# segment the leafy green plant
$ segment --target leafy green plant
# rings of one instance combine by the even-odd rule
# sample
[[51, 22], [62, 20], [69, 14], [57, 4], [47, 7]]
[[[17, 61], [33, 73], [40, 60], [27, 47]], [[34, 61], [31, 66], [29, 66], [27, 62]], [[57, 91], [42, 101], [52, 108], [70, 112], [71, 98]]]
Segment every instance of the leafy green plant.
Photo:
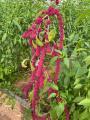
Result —
[[[70, 119], [73, 120], [89, 120], [90, 118], [90, 33], [89, 35], [90, 31], [89, 29], [90, 25], [90, 7], [89, 0], [71, 0], [63, 0], [61, 5], [60, 3], [59, 8], [63, 15], [65, 26], [64, 24], [65, 30], [65, 36], [64, 47], [63, 51], [59, 51], [62, 55], [63, 61], [61, 67], [61, 71], [58, 86], [54, 86], [53, 83], [51, 86], [57, 89], [58, 89], [60, 95], [63, 99], [64, 103], [57, 105], [55, 101], [54, 100], [55, 95], [52, 95], [51, 109], [50, 113], [52, 120], [54, 120], [60, 117], [61, 120], [65, 120], [64, 115], [63, 106], [66, 102], [67, 103], [70, 111]], [[27, 41], [22, 40], [20, 36], [21, 36], [22, 33], [29, 25], [35, 18], [39, 10], [40, 10], [47, 7], [47, 4], [45, 4], [41, 1], [38, 2], [37, 0], [34, 1], [30, 0], [27, 2], [23, 0], [19, 1], [19, 0], [16, 1], [6, 0], [6, 2], [0, 2], [0, 55], [0, 79], [4, 86], [10, 88], [11, 84], [12, 85], [9, 81], [13, 81], [15, 80], [14, 75], [15, 72], [17, 77], [17, 71], [20, 71], [20, 64], [23, 59], [28, 58], [29, 55], [30, 57], [31, 52], [28, 46], [27, 45]], [[52, 67], [53, 68], [55, 61], [58, 58], [54, 58], [52, 59], [51, 59], [50, 63]], [[42, 90], [41, 97], [44, 94], [48, 86], [46, 88]], [[40, 109], [41, 109], [43, 105], [41, 103]], [[44, 99], [42, 102], [46, 99], [44, 97]], [[49, 58], [47, 58], [48, 62]], [[28, 113], [28, 111], [25, 112]]]
[[[15, 72], [20, 72], [22, 70], [20, 65], [22, 60], [26, 58], [29, 58], [31, 53], [26, 40], [22, 40], [21, 37], [21, 35], [25, 28], [32, 22], [35, 17], [35, 16], [38, 11], [38, 10], [42, 8], [43, 3], [39, 1], [39, 2], [37, 1], [34, 2], [31, 0], [27, 2], [23, 1], [25, 0], [17, 1], [19, 0], [14, 1], [10, 0], [5, 0], [4, 2], [0, 1], [0, 81], [3, 82], [7, 80], [8, 81], [13, 81], [13, 77], [12, 79], [11, 75], [12, 77]], [[38, 2], [38, 4], [36, 3]], [[33, 10], [34, 8], [34, 12]]]

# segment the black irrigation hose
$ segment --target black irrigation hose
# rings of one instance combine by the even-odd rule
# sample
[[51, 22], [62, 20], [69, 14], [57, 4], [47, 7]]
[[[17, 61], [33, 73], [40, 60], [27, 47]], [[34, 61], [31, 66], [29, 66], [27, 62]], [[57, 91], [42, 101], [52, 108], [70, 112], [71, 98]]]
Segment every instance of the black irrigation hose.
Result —
[[17, 101], [25, 108], [30, 108], [30, 106], [29, 102], [28, 102], [24, 99], [21, 97], [17, 95], [16, 95], [12, 92], [7, 89], [1, 89], [0, 87], [0, 91], [3, 93], [4, 93], [9, 96], [13, 98]]

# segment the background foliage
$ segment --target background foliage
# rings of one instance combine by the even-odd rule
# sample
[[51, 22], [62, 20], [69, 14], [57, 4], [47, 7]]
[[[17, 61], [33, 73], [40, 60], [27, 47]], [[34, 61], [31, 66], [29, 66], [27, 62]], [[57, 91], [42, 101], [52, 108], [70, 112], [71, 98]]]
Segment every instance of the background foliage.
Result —
[[21, 68], [20, 66], [21, 61], [26, 58], [30, 58], [30, 49], [27, 44], [27, 43], [26, 39], [25, 41], [21, 39], [21, 35], [23, 32], [31, 23], [35, 18], [36, 17], [36, 13], [42, 9], [42, 7], [43, 3], [41, 2], [31, 0], [26, 2], [27, 1], [21, 0], [22, 1], [17, 0], [15, 1], [9, 0], [4, 1], [6, 2], [0, 2], [0, 80], [6, 81], [13, 81], [14, 78], [13, 75], [15, 72], [19, 72]]
[[[63, 61], [62, 64], [60, 77], [58, 85], [59, 91], [61, 96], [68, 105], [70, 110], [70, 114], [71, 120], [89, 120], [90, 114], [90, 28], [90, 1], [88, 0], [62, 0], [62, 2], [59, 6], [59, 8], [63, 16], [64, 20], [65, 34], [64, 49], [62, 52]], [[0, 80], [2, 86], [2, 83], [10, 84], [15, 81], [14, 74], [17, 76], [16, 78], [18, 79], [18, 75], [17, 72], [20, 72], [22, 69], [20, 64], [22, 60], [26, 58], [30, 58], [30, 49], [28, 45], [26, 39], [25, 41], [21, 39], [21, 35], [36, 17], [38, 12], [43, 9], [47, 8], [47, 4], [46, 4], [41, 0], [42, 1], [34, 0], [36, 1], [30, 0], [26, 1], [24, 0], [18, 1], [20, 0], [13, 1], [9, 0], [6, 0], [6, 2], [0, 2]], [[55, 120], [55, 117], [59, 116], [62, 120], [64, 119], [63, 106], [64, 105], [57, 107], [53, 102], [52, 104], [52, 108], [51, 112], [52, 120]], [[60, 111], [62, 112], [56, 113], [56, 109]], [[53, 60], [50, 62], [54, 62]]]

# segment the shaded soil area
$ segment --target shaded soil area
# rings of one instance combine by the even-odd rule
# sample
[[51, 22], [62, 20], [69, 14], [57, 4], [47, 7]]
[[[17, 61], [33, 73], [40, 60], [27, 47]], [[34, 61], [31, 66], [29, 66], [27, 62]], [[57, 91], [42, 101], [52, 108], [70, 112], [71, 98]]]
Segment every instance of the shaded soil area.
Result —
[[20, 110], [20, 106], [19, 103], [15, 103], [17, 104], [15, 106], [13, 110], [10, 106], [4, 104], [0, 105], [0, 120], [22, 120], [22, 114]]
[[[1, 92], [0, 93], [0, 120], [24, 120], [22, 112], [20, 109], [21, 107], [20, 108], [20, 103], [16, 102], [16, 103], [13, 109], [12, 108], [10, 105], [5, 104], [4, 100], [3, 99], [7, 98], [7, 95]], [[28, 81], [29, 83], [30, 78], [30, 74], [28, 72], [27, 77], [26, 79], [19, 80], [15, 82], [17, 83], [14, 84], [16, 88], [22, 89], [26, 84], [27, 86]]]

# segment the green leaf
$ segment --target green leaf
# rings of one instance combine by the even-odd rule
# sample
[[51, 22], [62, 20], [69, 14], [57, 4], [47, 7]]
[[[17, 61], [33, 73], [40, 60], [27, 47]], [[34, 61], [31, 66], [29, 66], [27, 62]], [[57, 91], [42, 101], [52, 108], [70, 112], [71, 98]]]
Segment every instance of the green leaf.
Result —
[[63, 54], [63, 52], [57, 49], [54, 50], [61, 55]]
[[78, 48], [76, 51], [78, 52], [85, 51], [88, 49], [82, 48]]
[[43, 45], [42, 41], [37, 38], [36, 41], [36, 43], [37, 45], [42, 47]]
[[57, 105], [55, 109], [56, 109], [57, 115], [59, 119], [60, 116], [60, 114], [61, 116], [64, 111], [64, 103], [62, 102], [63, 103], [59, 103], [59, 105]]
[[88, 72], [87, 67], [85, 66], [81, 67], [79, 67], [76, 73], [76, 77], [75, 75], [76, 78], [81, 77], [86, 73]]
[[51, 109], [50, 112], [50, 114], [51, 120], [56, 120], [57, 118], [57, 114], [55, 109]]
[[33, 95], [33, 91], [29, 92], [28, 99], [29, 97], [30, 102], [31, 102]]
[[27, 109], [25, 108], [23, 112], [23, 114], [24, 120], [31, 120], [32, 119], [31, 116], [31, 109]]
[[87, 78], [90, 78], [90, 67], [89, 69]]
[[56, 93], [51, 93], [48, 98], [55, 98], [56, 97]]
[[0, 31], [0, 35], [1, 35], [3, 31], [1, 29]]
[[73, 115], [73, 120], [79, 120], [79, 111], [78, 110], [74, 110]]
[[0, 73], [0, 79], [3, 80], [4, 76], [3, 77], [3, 73]]
[[86, 107], [90, 107], [90, 98], [86, 98], [84, 99], [80, 102], [77, 104], [82, 105]]
[[75, 25], [79, 23], [80, 21], [86, 19], [84, 18], [90, 17], [90, 9], [87, 9], [83, 10], [80, 14], [78, 18], [77, 16], [77, 19], [75, 21]]
[[64, 58], [64, 63], [67, 67], [68, 69], [69, 67], [69, 58]]
[[80, 82], [80, 78], [76, 78], [75, 83], [74, 81], [74, 85], [76, 85]]
[[70, 79], [67, 75], [64, 79], [64, 84], [65, 88], [69, 88], [68, 87], [70, 83]]
[[72, 101], [76, 103], [77, 103], [81, 101], [82, 99], [83, 101], [83, 97], [79, 96], [77, 97]]
[[85, 61], [87, 65], [90, 65], [90, 55], [88, 56], [83, 60]]
[[53, 29], [49, 32], [48, 37], [50, 42], [54, 41], [54, 39], [56, 35], [56, 31], [57, 30]]
[[50, 87], [53, 88], [53, 89], [58, 91], [58, 86], [55, 84], [54, 83], [50, 84]]
[[80, 89], [82, 86], [82, 84], [78, 84], [73, 88], [78, 89]]
[[56, 61], [58, 57], [56, 56], [54, 57], [50, 60], [50, 64], [52, 64], [53, 65]]
[[70, 113], [75, 111], [75, 103], [73, 103], [70, 108]]
[[34, 48], [37, 48], [37, 46], [34, 42], [33, 40], [32, 43], [32, 44]]
[[3, 37], [2, 38], [2, 42], [4, 42], [5, 41], [7, 37], [7, 33], [4, 33]]
[[67, 94], [66, 92], [61, 92], [60, 95], [62, 98], [66, 99], [68, 95]]
[[85, 111], [80, 114], [80, 120], [89, 120], [89, 111], [88, 113], [87, 108]]
[[71, 35], [70, 33], [69, 40], [72, 41], [74, 39], [75, 33], [74, 31]]
[[64, 58], [65, 57], [67, 53], [66, 52], [64, 48], [64, 51], [62, 51], [55, 49], [56, 52], [60, 54], [60, 58]]
[[18, 27], [17, 28], [21, 31], [22, 31], [22, 29], [18, 22], [14, 20], [13, 21], [14, 25]]
[[90, 99], [90, 90], [88, 90], [88, 96]]

